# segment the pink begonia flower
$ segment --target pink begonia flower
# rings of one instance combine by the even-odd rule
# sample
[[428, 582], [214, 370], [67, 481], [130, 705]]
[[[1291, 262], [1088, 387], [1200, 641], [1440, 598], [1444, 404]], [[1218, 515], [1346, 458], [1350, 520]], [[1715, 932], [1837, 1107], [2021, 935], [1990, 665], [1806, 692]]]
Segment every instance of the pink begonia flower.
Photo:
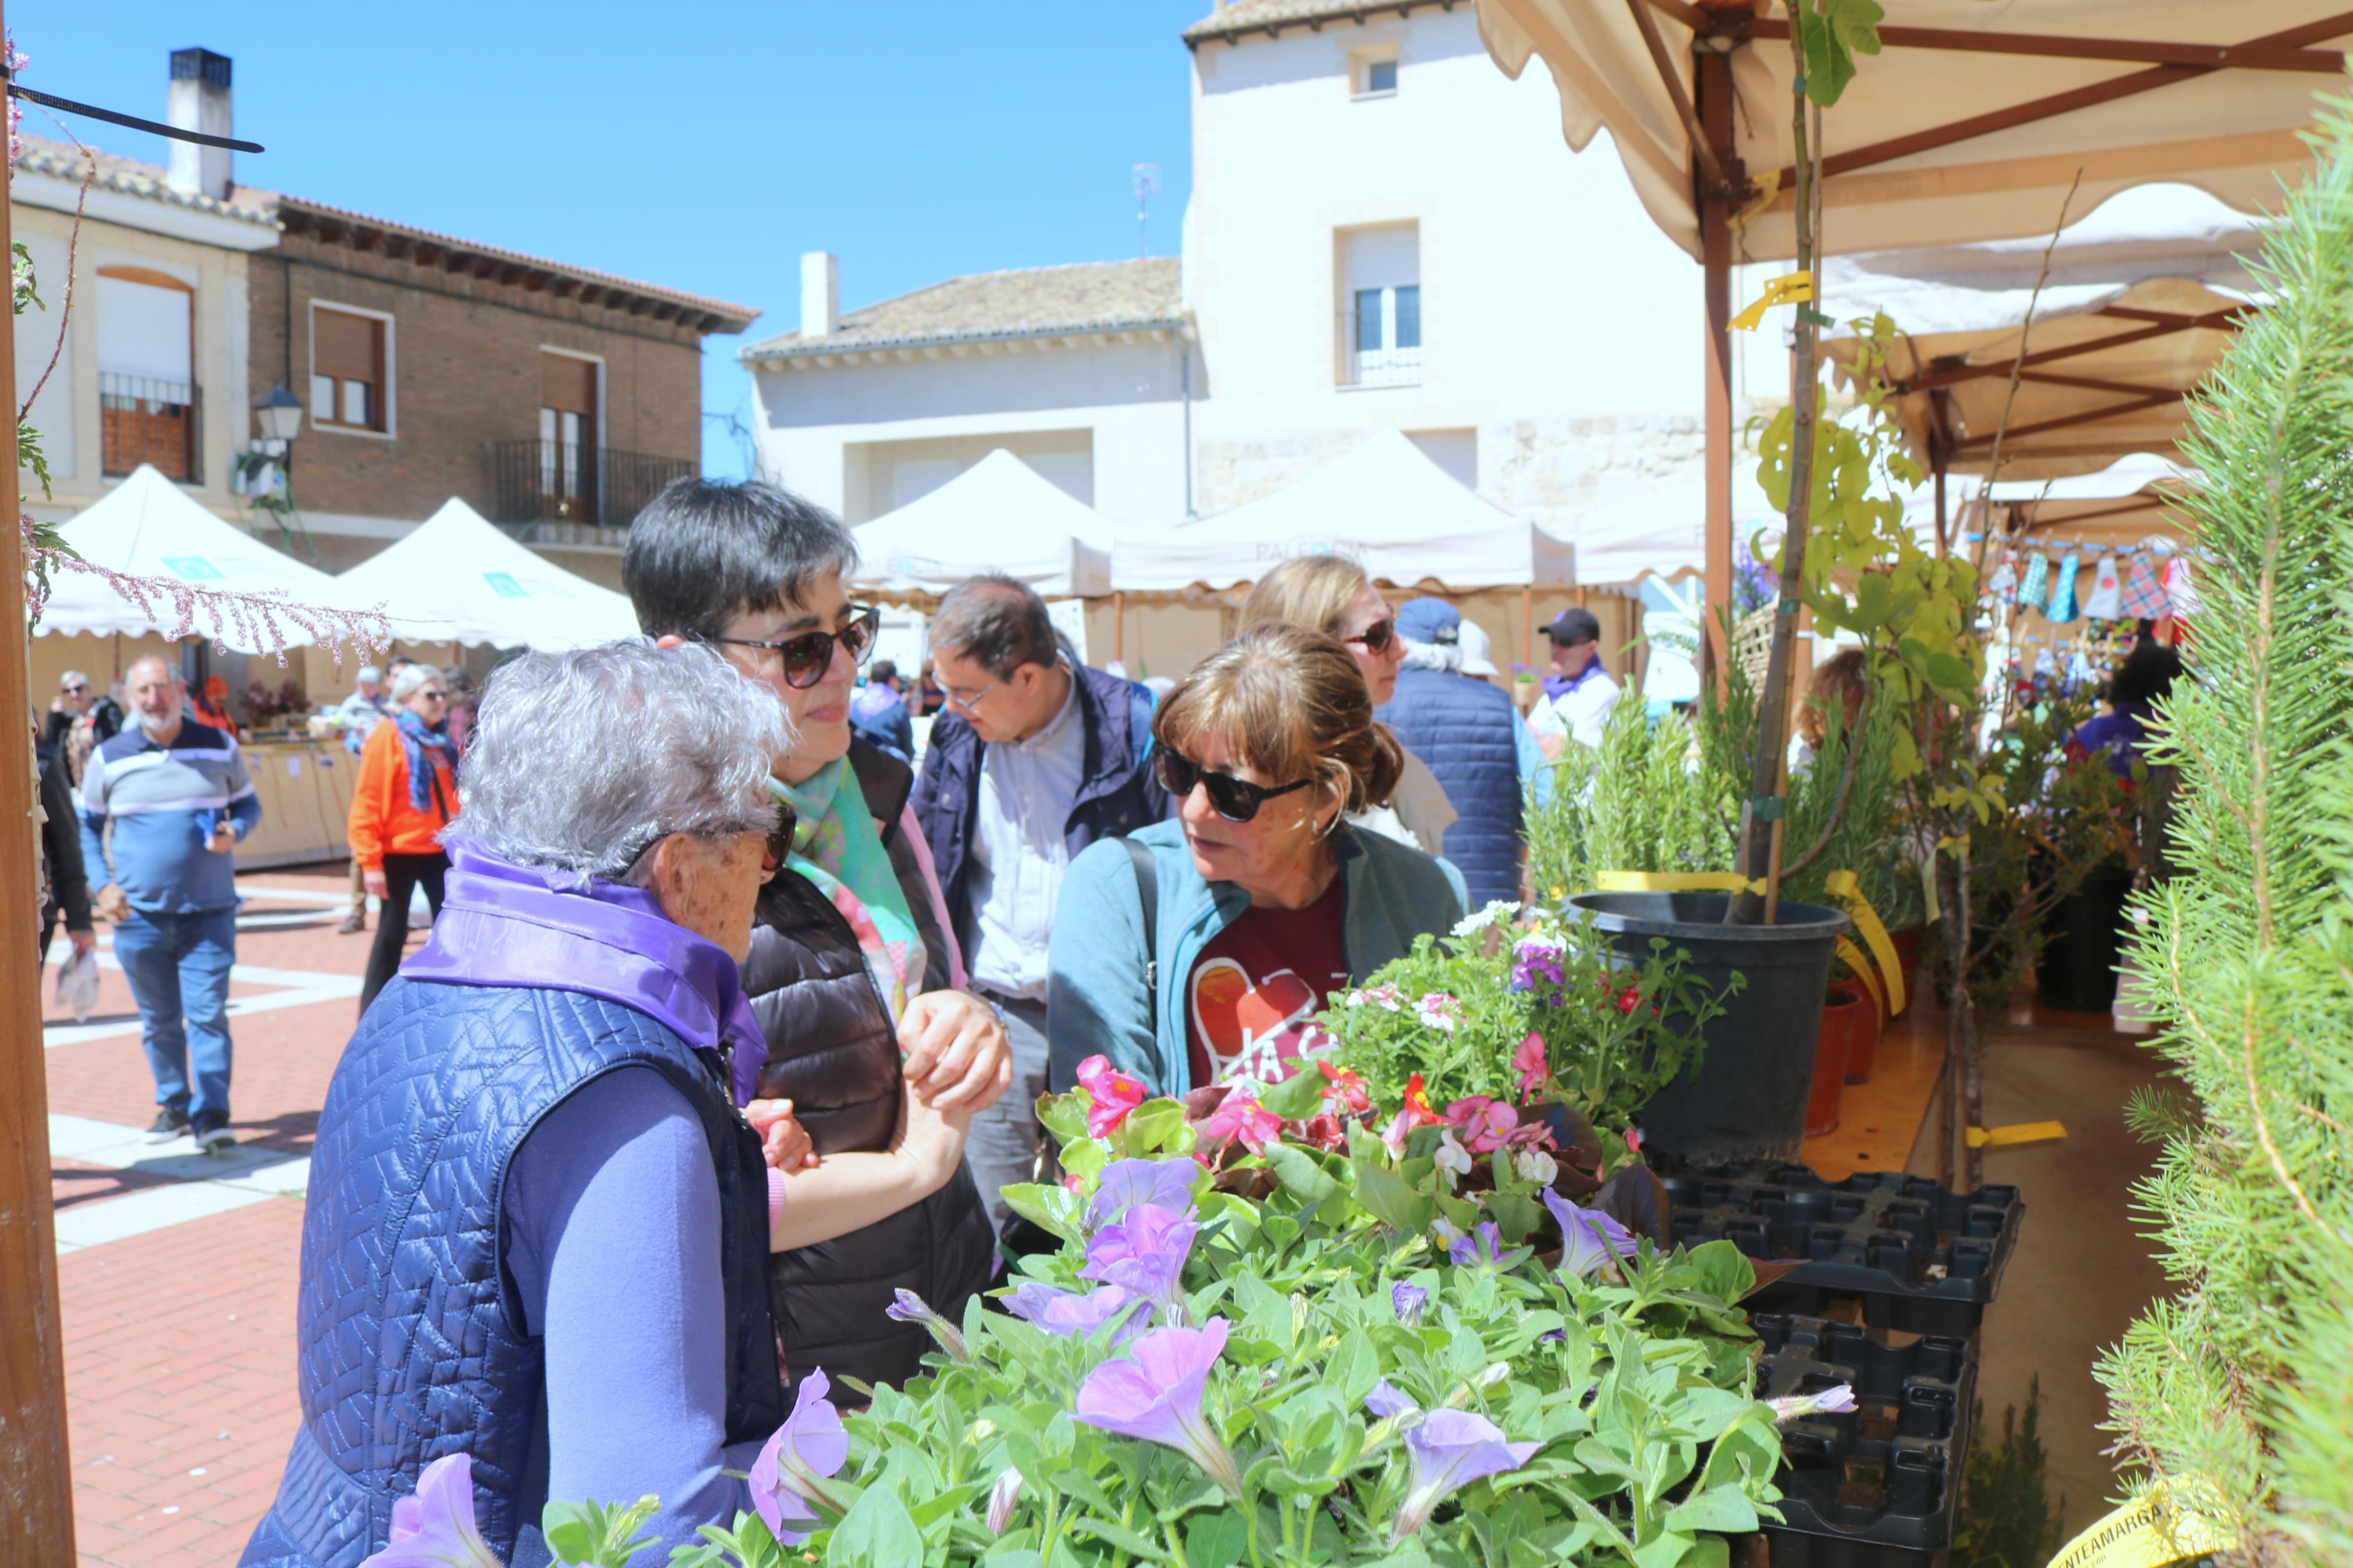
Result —
[[1107, 1057], [1100, 1054], [1082, 1060], [1077, 1070], [1077, 1081], [1087, 1100], [1087, 1134], [1094, 1139], [1107, 1137], [1145, 1100], [1143, 1083], [1112, 1068]]
[[1451, 994], [1441, 992], [1433, 992], [1424, 995], [1415, 1003], [1416, 1015], [1423, 1025], [1449, 1034], [1455, 1032], [1461, 1019], [1461, 1003]]
[[1279, 1138], [1282, 1119], [1264, 1108], [1254, 1096], [1240, 1091], [1228, 1095], [1201, 1126], [1201, 1136], [1220, 1142], [1238, 1138], [1255, 1154]]
[[1540, 1033], [1531, 1030], [1514, 1051], [1510, 1065], [1518, 1076], [1518, 1089], [1524, 1099], [1531, 1099], [1550, 1080], [1551, 1075], [1546, 1057], [1546, 1042]]
[[1072, 1413], [1075, 1420], [1104, 1431], [1165, 1446], [1185, 1454], [1234, 1499], [1243, 1496], [1240, 1476], [1232, 1456], [1202, 1409], [1208, 1374], [1226, 1346], [1229, 1326], [1223, 1318], [1212, 1318], [1198, 1330], [1166, 1326], [1134, 1340], [1125, 1357], [1097, 1365], [1081, 1385]]
[[1473, 1153], [1490, 1152], [1519, 1139], [1521, 1131], [1518, 1115], [1510, 1105], [1485, 1096], [1470, 1096], [1451, 1103], [1446, 1110], [1446, 1119], [1462, 1131], [1465, 1146]]
[[420, 1473], [415, 1492], [393, 1502], [386, 1548], [364, 1559], [360, 1568], [503, 1568], [478, 1531], [469, 1455], [459, 1452], [431, 1462]]
[[[821, 1505], [837, 1517], [846, 1510], [822, 1483], [841, 1469], [849, 1455], [849, 1439], [839, 1413], [828, 1401], [829, 1384], [821, 1368], [812, 1370], [797, 1387], [794, 1409], [759, 1453], [749, 1471], [748, 1483], [756, 1511], [780, 1544], [800, 1545], [821, 1521], [810, 1504]], [[811, 1530], [793, 1530], [786, 1521], [807, 1521]]]

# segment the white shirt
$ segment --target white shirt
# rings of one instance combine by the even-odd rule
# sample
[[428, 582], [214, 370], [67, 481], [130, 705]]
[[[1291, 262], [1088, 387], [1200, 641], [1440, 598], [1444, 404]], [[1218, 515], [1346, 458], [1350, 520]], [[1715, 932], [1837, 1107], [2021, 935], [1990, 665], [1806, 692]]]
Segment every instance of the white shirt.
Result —
[[1025, 741], [984, 745], [972, 853], [976, 942], [970, 971], [976, 985], [1014, 999], [1044, 1000], [1048, 987], [1047, 948], [1061, 885], [1070, 859], [1066, 829], [1083, 775], [1084, 730], [1078, 718], [1077, 677], [1073, 671], [1064, 704], [1045, 728]]
[[1620, 686], [1595, 662], [1568, 691], [1538, 701], [1527, 720], [1531, 730], [1536, 736], [1567, 735], [1588, 747], [1599, 747], [1608, 720], [1621, 694]]

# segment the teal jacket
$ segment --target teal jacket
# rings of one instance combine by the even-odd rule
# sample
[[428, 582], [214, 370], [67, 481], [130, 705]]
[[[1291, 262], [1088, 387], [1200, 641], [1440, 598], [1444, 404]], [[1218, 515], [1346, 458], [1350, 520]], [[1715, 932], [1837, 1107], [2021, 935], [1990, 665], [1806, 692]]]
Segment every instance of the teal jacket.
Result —
[[[1060, 890], [1050, 948], [1050, 1085], [1058, 1091], [1072, 1086], [1079, 1062], [1098, 1054], [1145, 1084], [1148, 1095], [1182, 1095], [1191, 1089], [1184, 984], [1208, 942], [1249, 908], [1248, 895], [1231, 882], [1206, 882], [1195, 869], [1179, 822], [1158, 822], [1130, 836], [1153, 853], [1157, 882], [1156, 985], [1147, 968], [1140, 891], [1130, 856], [1117, 840], [1098, 841], [1072, 859]], [[1410, 950], [1418, 935], [1446, 935], [1467, 911], [1464, 880], [1453, 865], [1388, 838], [1342, 827], [1332, 837], [1345, 882], [1344, 950], [1350, 976], [1358, 982]]]

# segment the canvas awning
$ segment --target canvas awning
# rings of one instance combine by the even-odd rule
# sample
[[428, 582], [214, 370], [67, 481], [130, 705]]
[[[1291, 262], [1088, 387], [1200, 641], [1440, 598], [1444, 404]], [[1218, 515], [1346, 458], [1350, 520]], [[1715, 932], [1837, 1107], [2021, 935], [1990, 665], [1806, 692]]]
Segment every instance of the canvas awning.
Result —
[[1000, 572], [1026, 583], [1043, 597], [1093, 597], [1110, 592], [1109, 531], [1096, 512], [1041, 476], [1007, 449], [998, 447], [955, 479], [909, 504], [853, 530], [862, 560], [851, 584], [871, 595], [903, 598], [933, 597], [977, 574]]
[[1328, 466], [1257, 500], [1200, 521], [1168, 528], [1123, 531], [1113, 543], [1111, 578], [1119, 591], [1174, 593], [1196, 586], [1218, 591], [1253, 582], [1276, 563], [1301, 554], [1341, 552], [1356, 558], [1375, 580], [1398, 587], [1461, 592], [1501, 587], [1546, 589], [1573, 586], [1577, 580], [1575, 547], [1493, 504], [1450, 476], [1402, 434], [1386, 429]]
[[[2186, 516], [2176, 503], [2199, 479], [2198, 473], [2169, 456], [2143, 452], [2128, 455], [2094, 472], [2043, 481], [2003, 479], [1994, 484], [1986, 499], [2000, 523], [1997, 535], [2016, 544], [2116, 548], [2157, 539], [2180, 544], [2189, 537]], [[1930, 525], [1926, 497], [1918, 497], [1907, 508], [1907, 521], [1924, 532]]]
[[[2312, 120], [2315, 94], [2338, 89], [2353, 16], [2336, 0], [1907, 0], [1879, 31], [1884, 52], [1866, 60], [1834, 110], [1825, 112], [1825, 245], [1831, 253], [2048, 234], [2078, 169], [2084, 177], [2072, 209], [2086, 215], [2116, 192], [2156, 179], [2188, 180], [2242, 210], [2276, 204], [2279, 177], [2310, 162], [2296, 134]], [[1745, 259], [1793, 256], [1789, 57], [1786, 16], [1755, 14], [1746, 0], [1474, 0], [1482, 34], [1495, 61], [1513, 77], [1540, 56], [1558, 84], [1567, 140], [1580, 150], [1606, 127], [1652, 220], [1694, 256], [1702, 254], [1701, 221], [1691, 151], [1709, 106], [1694, 64], [1694, 41], [1729, 61], [1731, 167], [1723, 168], [1748, 212], [1735, 242]]]
[[[1883, 251], [1829, 259], [1823, 268], [1825, 311], [1841, 323], [1876, 311], [1887, 314], [1898, 331], [1884, 372], [1915, 455], [1933, 469], [1983, 473], [2007, 404], [2010, 413], [2001, 445], [2003, 479], [2035, 479], [2094, 472], [2129, 452], [2173, 453], [2185, 423], [2184, 397], [2229, 348], [2238, 311], [2263, 302], [2241, 258], [2260, 250], [2262, 223], [2191, 186], [2162, 184], [2126, 191], [2058, 237]], [[1851, 365], [1858, 345], [1847, 336], [1824, 339], [1825, 354]], [[2014, 405], [2009, 392], [2013, 367], [2020, 379]], [[2046, 247], [2050, 271], [2037, 298]]]
[[358, 600], [385, 603], [397, 639], [564, 651], [639, 635], [635, 614], [626, 596], [557, 567], [491, 523], [462, 500], [453, 497], [415, 531], [336, 579]]
[[[299, 606], [369, 609], [375, 601], [356, 598], [332, 576], [303, 564], [217, 517], [150, 465], [142, 465], [118, 487], [58, 529], [63, 541], [90, 563], [157, 583], [159, 588], [145, 609], [94, 574], [60, 563], [50, 572], [50, 595], [34, 628], [35, 634], [168, 635], [180, 621], [171, 586], [178, 583], [222, 593], [264, 596], [280, 593]], [[252, 654], [309, 645], [315, 640], [295, 622], [279, 615], [269, 626], [216, 614], [200, 602], [188, 624], [188, 635], [206, 637], [233, 651]]]

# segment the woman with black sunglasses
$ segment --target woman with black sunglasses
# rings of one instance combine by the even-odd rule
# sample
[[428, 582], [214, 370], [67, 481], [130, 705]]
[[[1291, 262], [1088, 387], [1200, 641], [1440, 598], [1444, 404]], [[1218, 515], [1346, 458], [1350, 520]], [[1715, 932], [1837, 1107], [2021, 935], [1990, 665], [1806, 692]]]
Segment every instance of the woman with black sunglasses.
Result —
[[[1377, 710], [1393, 698], [1406, 651], [1395, 615], [1360, 563], [1344, 553], [1331, 552], [1289, 558], [1255, 583], [1242, 607], [1239, 623], [1243, 630], [1264, 622], [1282, 622], [1319, 630], [1341, 641], [1363, 674], [1372, 704]], [[1349, 818], [1351, 826], [1415, 846], [1432, 855], [1442, 855], [1445, 833], [1459, 815], [1432, 771], [1399, 742], [1403, 764], [1392, 794], [1370, 800]]]
[[1368, 689], [1346, 649], [1335, 638], [1297, 626], [1261, 624], [1197, 667], [1160, 704], [1152, 725], [1160, 779], [1179, 805], [1177, 818], [1087, 848], [1070, 865], [1050, 952], [1051, 1083], [1069, 1088], [1082, 1059], [1102, 1054], [1155, 1094], [1177, 1095], [1225, 1078], [1281, 1076], [1310, 1043], [1309, 1022], [1328, 998], [1410, 950], [1417, 936], [1447, 932], [1465, 913], [1462, 879], [1448, 863], [1386, 837], [1355, 831], [1345, 818], [1394, 787], [1401, 758], [1395, 742], [1372, 719]]

